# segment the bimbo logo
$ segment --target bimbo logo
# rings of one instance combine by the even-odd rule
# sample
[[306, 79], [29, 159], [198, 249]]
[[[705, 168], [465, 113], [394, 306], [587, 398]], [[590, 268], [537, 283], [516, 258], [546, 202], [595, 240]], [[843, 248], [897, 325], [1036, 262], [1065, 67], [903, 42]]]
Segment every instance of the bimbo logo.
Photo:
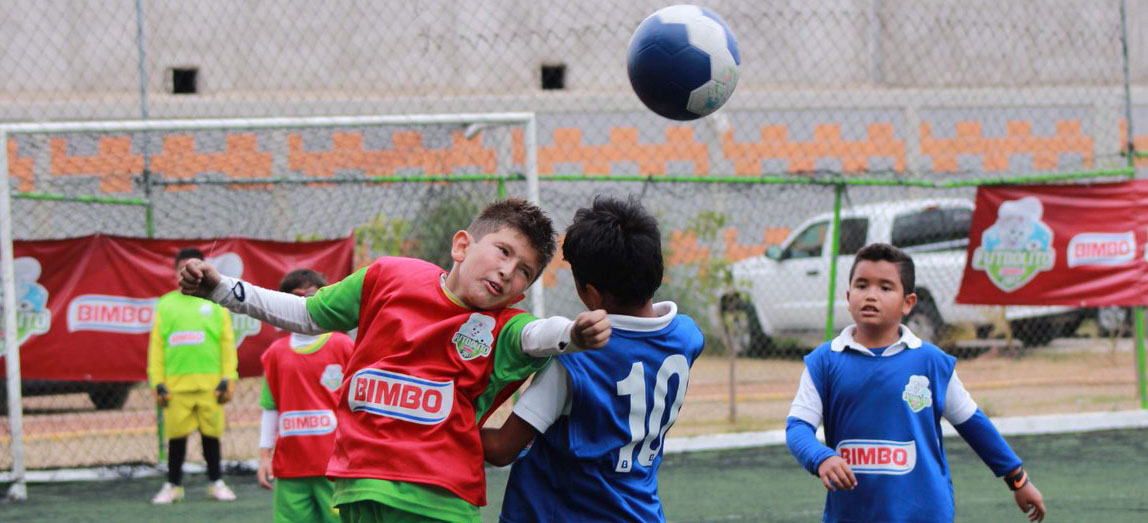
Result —
[[1072, 267], [1084, 265], [1099, 265], [1106, 266], [1121, 265], [1131, 262], [1134, 258], [1137, 247], [1134, 233], [1131, 231], [1121, 233], [1084, 233], [1074, 236], [1070, 241], [1068, 251], [1068, 266]]
[[279, 421], [279, 435], [284, 436], [301, 436], [322, 435], [332, 433], [337, 425], [336, 418], [333, 412], [329, 410], [311, 410], [309, 411], [288, 411], [280, 414]]
[[352, 411], [364, 411], [370, 413], [422, 424], [436, 424], [445, 420], [453, 407], [454, 381], [436, 382], [400, 374], [373, 369], [364, 369], [354, 374], [351, 379], [351, 385], [348, 389], [349, 404]]
[[69, 303], [67, 313], [68, 332], [85, 331], [93, 331], [123, 333], [145, 333], [150, 331], [154, 320], [155, 298], [141, 299], [95, 294], [77, 296]]
[[192, 331], [176, 331], [170, 334], [168, 338], [168, 345], [170, 346], [199, 345], [204, 343], [206, 339], [206, 335], [204, 331], [200, 330], [196, 330]]
[[844, 440], [837, 444], [836, 452], [847, 462], [854, 473], [897, 475], [902, 475], [911, 472], [915, 467], [917, 455], [914, 441], [902, 442], [882, 440], [858, 440]]

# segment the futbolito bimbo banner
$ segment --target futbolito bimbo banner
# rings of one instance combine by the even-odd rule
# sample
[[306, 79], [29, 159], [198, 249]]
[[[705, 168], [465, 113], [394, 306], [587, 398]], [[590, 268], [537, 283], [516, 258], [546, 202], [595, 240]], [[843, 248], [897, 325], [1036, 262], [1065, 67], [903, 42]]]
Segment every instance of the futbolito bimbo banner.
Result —
[[1085, 185], [1001, 186], [979, 188], [970, 229], [967, 260], [957, 302], [969, 304], [1009, 305], [1062, 305], [1082, 307], [1148, 304], [1148, 253], [1144, 250], [1148, 239], [1148, 181], [1131, 181], [1122, 183]]
[[[173, 257], [181, 247], [198, 247], [221, 273], [276, 290], [284, 274], [298, 268], [309, 268], [325, 274], [332, 283], [348, 275], [352, 267], [354, 239], [294, 243], [230, 238], [199, 240], [138, 239], [99, 235], [63, 240], [15, 242], [15, 283], [22, 377], [26, 379], [113, 381], [146, 380], [147, 348], [157, 298], [177, 288]], [[231, 315], [238, 349], [240, 376], [261, 375], [259, 356], [269, 343], [287, 333], [244, 315]]]

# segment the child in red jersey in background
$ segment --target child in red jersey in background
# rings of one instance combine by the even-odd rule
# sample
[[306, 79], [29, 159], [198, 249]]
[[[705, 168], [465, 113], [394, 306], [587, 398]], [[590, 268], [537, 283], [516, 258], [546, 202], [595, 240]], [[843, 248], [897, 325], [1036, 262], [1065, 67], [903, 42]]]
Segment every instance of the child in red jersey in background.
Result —
[[[332, 523], [340, 520], [333, 503], [334, 484], [324, 476], [335, 442], [336, 417], [334, 411], [339, 401], [335, 392], [342, 384], [343, 372], [351, 356], [354, 341], [344, 333], [334, 332], [315, 336], [293, 333], [274, 342], [264, 351], [261, 360], [265, 381], [260, 403], [263, 412], [260, 435], [260, 462], [257, 476], [261, 486], [274, 489], [274, 522], [307, 521]], [[287, 274], [280, 283], [280, 291], [304, 297], [311, 296], [328, 283], [324, 276], [310, 269], [297, 269]]]
[[335, 479], [335, 502], [344, 521], [441, 521], [465, 523], [481, 521], [478, 507], [486, 504], [486, 488], [479, 426], [531, 374], [544, 366], [552, 354], [603, 347], [610, 335], [610, 323], [604, 310], [582, 312], [574, 321], [559, 317], [540, 319], [510, 306], [522, 299], [525, 289], [539, 277], [556, 250], [556, 235], [551, 222], [536, 205], [520, 199], [508, 199], [489, 204], [467, 229], [454, 233], [451, 248], [452, 266], [449, 272], [422, 260], [386, 256], [308, 298], [267, 290], [220, 274], [206, 262], [185, 265], [180, 285], [185, 293], [208, 298], [232, 310], [295, 332], [311, 334], [359, 328], [345, 383], [338, 392], [336, 443], [326, 474]]

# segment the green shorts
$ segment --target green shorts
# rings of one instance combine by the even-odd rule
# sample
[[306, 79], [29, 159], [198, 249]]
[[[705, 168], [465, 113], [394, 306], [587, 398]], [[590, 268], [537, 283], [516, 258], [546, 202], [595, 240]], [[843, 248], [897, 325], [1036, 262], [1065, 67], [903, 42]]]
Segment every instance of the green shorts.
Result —
[[339, 514], [343, 523], [447, 523], [443, 520], [427, 517], [398, 509], [375, 501], [366, 500], [342, 504], [338, 505]]
[[300, 478], [275, 478], [273, 493], [274, 520], [277, 523], [284, 523], [305, 521], [312, 522], [334, 523], [340, 521], [339, 511], [333, 506], [333, 483], [324, 477], [304, 477]]

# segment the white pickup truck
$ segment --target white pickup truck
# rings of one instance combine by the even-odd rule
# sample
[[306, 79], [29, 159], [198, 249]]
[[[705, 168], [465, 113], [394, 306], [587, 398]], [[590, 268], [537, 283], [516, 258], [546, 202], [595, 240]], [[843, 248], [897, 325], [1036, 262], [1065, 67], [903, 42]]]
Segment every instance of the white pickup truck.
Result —
[[[855, 253], [868, 243], [889, 243], [911, 254], [915, 262], [918, 303], [905, 322], [914, 332], [926, 340], [937, 341], [945, 325], [962, 324], [974, 326], [979, 336], [987, 335], [1002, 313], [999, 307], [958, 305], [954, 302], [964, 270], [969, 227], [974, 206], [971, 201], [960, 199], [919, 199], [859, 205], [842, 209], [837, 260], [830, 260], [833, 213], [820, 214], [799, 224], [780, 246], [771, 246], [764, 255], [736, 262], [731, 268], [736, 290], [721, 296], [720, 311], [736, 342], [749, 355], [767, 355], [773, 348], [772, 339], [780, 335], [824, 334], [831, 262], [837, 264], [833, 327], [836, 332], [852, 322], [845, 298], [848, 275]], [[1016, 337], [1027, 345], [1042, 345], [1079, 325], [1080, 312], [1067, 307], [1009, 307], [1004, 311]]]

